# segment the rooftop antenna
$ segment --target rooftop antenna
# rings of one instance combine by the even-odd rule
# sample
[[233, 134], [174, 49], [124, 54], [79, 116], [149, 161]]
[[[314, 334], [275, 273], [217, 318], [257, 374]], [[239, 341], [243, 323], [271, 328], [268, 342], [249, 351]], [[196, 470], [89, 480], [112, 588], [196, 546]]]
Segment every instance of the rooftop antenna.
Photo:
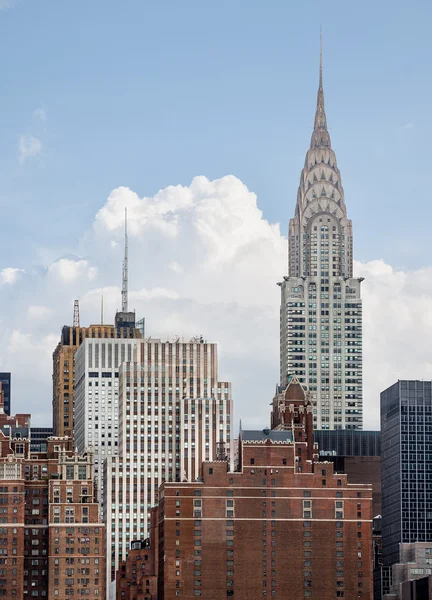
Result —
[[79, 306], [79, 301], [77, 298], [74, 302], [74, 310], [73, 323], [73, 327], [80, 327], [80, 323]]
[[122, 299], [122, 312], [128, 312], [128, 245], [127, 222], [127, 208], [125, 208], [125, 237], [124, 258], [123, 262], [122, 283], [122, 293], [121, 291]]
[[101, 297], [101, 325], [103, 325], [103, 321], [104, 315], [103, 313], [104, 309], [104, 305], [103, 294]]
[[319, 87], [322, 88], [322, 24], [320, 27], [320, 70]]

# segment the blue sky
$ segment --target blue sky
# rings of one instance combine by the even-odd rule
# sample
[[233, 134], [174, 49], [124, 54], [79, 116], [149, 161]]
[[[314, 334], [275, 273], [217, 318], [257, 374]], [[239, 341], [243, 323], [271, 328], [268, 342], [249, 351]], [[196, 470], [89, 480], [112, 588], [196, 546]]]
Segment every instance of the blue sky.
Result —
[[[170, 185], [189, 186], [195, 176], [204, 175], [211, 181], [232, 174], [257, 195], [257, 204], [270, 224], [279, 223], [284, 236], [294, 209], [299, 178], [312, 129], [318, 79], [320, 23], [324, 39], [324, 85], [328, 124], [342, 176], [348, 213], [353, 222], [356, 259], [368, 264], [379, 259], [398, 274], [385, 293], [401, 294], [400, 280], [408, 281], [410, 272], [431, 267], [429, 244], [432, 206], [427, 189], [432, 131], [429, 115], [432, 93], [430, 28], [432, 5], [428, 2], [352, 2], [222, 1], [79, 0], [2, 0], [0, 14], [1, 95], [0, 106], [0, 269], [20, 269], [21, 287], [9, 280], [0, 289], [0, 344], [13, 350], [0, 353], [0, 367], [15, 369], [16, 388], [21, 403], [33, 384], [10, 357], [25, 341], [46, 335], [45, 356], [39, 396], [49, 411], [50, 381], [49, 355], [63, 323], [70, 320], [73, 298], [107, 286], [118, 286], [121, 252], [109, 253], [121, 239], [121, 230], [104, 221], [104, 234], [95, 227], [95, 217], [114, 189], [124, 186], [148, 198]], [[147, 290], [162, 283], [149, 267], [151, 253], [163, 247], [172, 273], [169, 242], [151, 236], [136, 224], [135, 268], [131, 269], [131, 289]], [[273, 369], [268, 369], [259, 392], [271, 395], [277, 374], [277, 318], [271, 318], [274, 337]], [[47, 276], [61, 256], [88, 261], [62, 274], [57, 288]], [[284, 274], [285, 249], [274, 261], [274, 280]], [[280, 247], [281, 239], [266, 230], [267, 244]], [[384, 300], [376, 286], [369, 295], [377, 306]], [[399, 372], [384, 367], [390, 385]], [[236, 364], [235, 359], [225, 367], [234, 381]], [[153, 315], [151, 306], [136, 300], [142, 311]], [[277, 311], [277, 289], [271, 289], [273, 308]], [[384, 318], [377, 311], [373, 318], [374, 329]], [[372, 282], [381, 268], [368, 267]], [[231, 308], [243, 301], [233, 293]], [[229, 247], [230, 240], [220, 238], [222, 247]], [[396, 318], [410, 309], [395, 309]], [[424, 375], [429, 374], [425, 348]], [[191, 335], [199, 330], [190, 320]], [[239, 199], [233, 183], [232, 201]], [[115, 231], [115, 239], [108, 240], [107, 232]], [[153, 320], [155, 330], [166, 325]], [[429, 289], [417, 292], [428, 299]], [[257, 231], [264, 230], [254, 215]], [[369, 402], [377, 404], [377, 390]]]
[[[344, 182], [349, 213], [354, 222], [356, 254], [362, 260], [381, 257], [399, 265], [425, 265], [431, 204], [423, 187], [429, 168], [429, 156], [432, 47], [429, 34], [432, 7], [426, 2], [299, 3], [280, 1], [165, 2], [93, 0], [89, 1], [21, 0], [0, 13], [0, 49], [2, 60], [2, 86], [0, 120], [0, 182], [3, 223], [0, 248], [4, 260], [11, 256], [24, 266], [39, 246], [71, 246], [112, 187], [123, 184], [150, 195], [169, 184], [188, 183], [199, 173], [212, 178], [233, 173], [257, 193], [259, 205], [267, 219], [280, 222], [284, 231], [293, 210], [300, 169], [311, 131], [317, 81], [320, 22], [324, 31], [324, 78], [328, 119]], [[42, 143], [42, 155], [18, 165], [18, 139], [23, 134], [36, 136]], [[46, 113], [45, 123], [35, 119], [32, 112], [41, 107]]]

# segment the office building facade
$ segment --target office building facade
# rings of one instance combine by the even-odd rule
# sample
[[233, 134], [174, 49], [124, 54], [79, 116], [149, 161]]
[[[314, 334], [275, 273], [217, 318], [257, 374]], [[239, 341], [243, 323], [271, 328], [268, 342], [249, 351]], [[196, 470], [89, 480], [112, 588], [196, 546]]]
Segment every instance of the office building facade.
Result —
[[94, 453], [95, 473], [99, 501], [103, 509], [103, 466], [106, 457], [117, 454], [119, 439], [119, 370], [122, 363], [126, 361], [132, 361], [137, 340], [120, 338], [86, 338], [77, 350], [75, 356], [75, 377], [76, 381], [74, 394], [75, 428], [74, 442], [79, 451], [83, 452], [90, 447]]
[[432, 451], [432, 381], [400, 380], [381, 393], [381, 432], [382, 454], [382, 514], [383, 564], [389, 566], [399, 561], [399, 543], [432, 542], [432, 472], [430, 468], [430, 458]]
[[0, 372], [0, 383], [3, 391], [4, 397], [4, 411], [7, 415], [11, 415], [11, 373], [7, 372]]
[[134, 313], [124, 313], [131, 316], [128, 322], [117, 319], [115, 325], [91, 325], [87, 327], [73, 326], [63, 326], [61, 338], [53, 354], [53, 427], [55, 436], [73, 436], [74, 430], [74, 397], [75, 375], [75, 352], [86, 338], [90, 339], [137, 338], [141, 337], [141, 330], [131, 326], [131, 319], [135, 317]]
[[314, 427], [320, 429], [362, 429], [362, 321], [361, 278], [353, 278], [353, 238], [351, 221], [348, 219], [340, 173], [328, 131], [324, 103], [321, 67], [314, 127], [310, 145], [301, 175], [294, 217], [290, 220], [288, 237], [289, 245], [288, 275], [279, 284], [281, 288], [280, 331], [280, 384], [284, 387], [290, 374], [296, 373], [301, 383], [308, 386], [314, 406]]
[[367, 483], [372, 484], [373, 496], [373, 517], [380, 515], [382, 511], [381, 498], [381, 431], [371, 431], [346, 429], [344, 430], [314, 430], [314, 440], [318, 447], [320, 459], [333, 462], [335, 471], [341, 473], [345, 473], [351, 483]]
[[150, 525], [150, 510], [158, 501], [158, 489], [163, 481], [198, 480], [202, 475], [202, 462], [222, 456], [233, 464], [232, 410], [231, 384], [218, 381], [217, 346], [196, 337], [186, 341], [167, 342], [148, 338], [138, 344], [136, 362], [122, 364], [120, 371], [119, 439], [119, 456], [108, 456], [105, 465], [105, 482], [104, 519], [113, 535], [107, 542], [107, 560], [111, 557], [111, 572], [107, 569], [107, 586], [111, 586], [111, 598], [115, 591], [114, 579], [121, 560], [125, 560], [131, 541], [148, 538]]
[[48, 438], [54, 436], [53, 427], [30, 427], [30, 448], [31, 452], [46, 452], [48, 445]]

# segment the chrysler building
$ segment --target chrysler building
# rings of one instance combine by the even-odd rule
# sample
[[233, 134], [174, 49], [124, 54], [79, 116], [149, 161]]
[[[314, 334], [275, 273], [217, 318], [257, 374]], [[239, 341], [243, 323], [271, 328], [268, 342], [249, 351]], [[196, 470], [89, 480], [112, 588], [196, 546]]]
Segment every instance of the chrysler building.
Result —
[[322, 55], [321, 51], [318, 95], [313, 132], [300, 179], [294, 217], [290, 220], [288, 237], [289, 245], [288, 275], [278, 284], [281, 288], [280, 333], [280, 384], [286, 386], [289, 375], [295, 374], [309, 391], [314, 407], [314, 427], [320, 429], [362, 429], [362, 323], [361, 278], [353, 278], [353, 249], [352, 222], [348, 219], [340, 173], [327, 127], [322, 80]]

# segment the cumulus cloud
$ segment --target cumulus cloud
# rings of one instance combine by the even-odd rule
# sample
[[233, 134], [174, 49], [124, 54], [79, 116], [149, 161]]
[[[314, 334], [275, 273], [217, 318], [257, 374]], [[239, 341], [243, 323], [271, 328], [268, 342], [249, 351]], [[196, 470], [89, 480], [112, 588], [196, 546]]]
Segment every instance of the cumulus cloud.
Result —
[[28, 308], [27, 313], [29, 319], [33, 319], [42, 320], [48, 318], [52, 312], [50, 308], [43, 306], [30, 305]]
[[16, 283], [21, 273], [24, 273], [24, 270], [18, 268], [8, 267], [0, 271], [0, 283], [5, 284], [12, 284]]
[[175, 261], [170, 261], [168, 265], [169, 269], [175, 273], [179, 274], [183, 273], [183, 267], [180, 265]]
[[31, 135], [21, 135], [19, 139], [18, 147], [19, 153], [19, 160], [20, 164], [24, 164], [28, 159], [36, 157], [41, 154], [42, 150], [42, 145], [41, 141], [37, 138]]
[[[164, 338], [202, 336], [219, 345], [219, 379], [233, 382], [236, 420], [241, 417], [246, 427], [263, 427], [269, 421], [269, 406], [279, 374], [279, 288], [275, 285], [287, 272], [287, 242], [278, 225], [267, 222], [258, 206], [257, 197], [239, 179], [229, 176], [213, 181], [198, 176], [187, 186], [171, 186], [150, 197], [142, 196], [126, 187], [114, 189], [93, 220], [90, 234], [77, 241], [77, 253], [88, 258], [63, 256], [37, 274], [23, 278], [14, 298], [15, 321], [0, 324], [0, 362], [14, 370], [14, 396], [20, 409], [24, 410], [29, 397], [36, 395], [41, 408], [38, 418], [51, 413], [51, 354], [58, 342], [61, 326], [72, 321], [74, 297], [80, 299], [81, 325], [99, 322], [103, 295], [104, 323], [113, 322], [116, 310], [120, 308], [121, 266], [123, 252], [124, 208], [128, 207], [129, 243], [129, 305], [139, 318], [145, 317], [147, 335]], [[432, 378], [432, 363], [428, 342], [432, 335], [432, 267], [411, 272], [396, 269], [380, 260], [355, 263], [356, 275], [366, 277], [362, 285], [364, 302], [364, 428], [377, 428], [379, 424], [379, 392], [399, 378]], [[6, 313], [0, 294], [0, 314]], [[21, 314], [29, 316], [23, 325]]]
[[75, 260], [67, 258], [61, 258], [50, 265], [48, 269], [50, 274], [66, 283], [70, 283], [75, 282], [78, 278], [83, 277], [91, 281], [96, 277], [97, 270], [94, 266], [90, 266], [87, 260], [81, 259]]

